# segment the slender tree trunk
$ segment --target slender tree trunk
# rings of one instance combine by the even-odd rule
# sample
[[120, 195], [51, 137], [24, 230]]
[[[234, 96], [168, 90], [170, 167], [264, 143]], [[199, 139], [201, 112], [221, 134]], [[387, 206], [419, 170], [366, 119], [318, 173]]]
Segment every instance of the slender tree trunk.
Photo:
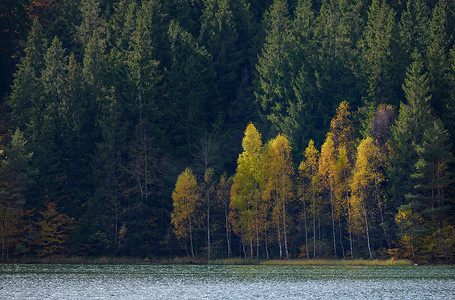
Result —
[[286, 259], [289, 259], [289, 255], [287, 239], [286, 219], [285, 208], [285, 204], [283, 201], [283, 229], [284, 241], [285, 247]]
[[345, 258], [345, 251], [343, 243], [342, 233], [342, 229], [340, 217], [338, 217], [339, 229], [340, 244], [341, 246], [343, 258]]
[[195, 258], [193, 246], [192, 232], [192, 228], [191, 219], [190, 217], [189, 224], [189, 228], [190, 240], [190, 244], [192, 257], [193, 259]]
[[254, 257], [253, 248], [253, 239], [250, 239], [250, 258], [252, 259]]
[[256, 204], [255, 221], [256, 229], [255, 227], [256, 235], [256, 258], [259, 259], [259, 226], [258, 213], [258, 209], [257, 196], [256, 198]]
[[307, 258], [310, 258], [309, 254], [308, 243], [308, 231], [307, 227], [306, 212], [306, 204], [304, 199], [303, 204], [304, 222], [305, 240], [306, 252]]
[[[256, 229], [256, 258], [259, 259], [259, 232], [257, 227]], [[258, 226], [258, 221], [256, 221], [257, 226]]]
[[267, 234], [266, 230], [264, 236], [265, 244], [266, 260], [269, 260], [268, 243]]
[[247, 254], [245, 245], [243, 233], [242, 235], [241, 242], [244, 255], [244, 258], [247, 258]]
[[210, 196], [208, 190], [206, 195], [207, 201], [207, 255], [209, 261], [210, 259], [211, 250], [210, 231]]
[[349, 204], [348, 209], [349, 209], [348, 214], [349, 229], [349, 233], [350, 249], [350, 254], [352, 260], [353, 258], [353, 248], [352, 231], [351, 215], [351, 211], [350, 206]]
[[231, 258], [231, 248], [229, 234], [229, 223], [228, 219], [227, 206], [225, 202], [225, 223], [226, 231], [227, 249], [227, 257], [230, 258]]
[[368, 223], [366, 210], [364, 204], [363, 207], [364, 215], [366, 228], [367, 242], [368, 248], [370, 259], [373, 259], [372, 254], [370, 243], [369, 228]]
[[377, 178], [375, 178], [375, 192], [376, 202], [377, 202], [380, 214], [381, 222], [381, 226], [383, 230], [384, 236], [388, 245], [388, 248], [391, 249], [391, 245], [390, 241], [388, 237], [384, 216], [382, 204], [380, 202], [379, 193], [379, 189], [378, 185]]
[[316, 223], [315, 210], [313, 206], [313, 208], [313, 258], [316, 258]]
[[285, 187], [284, 185], [285, 179], [283, 174], [282, 179], [282, 196], [283, 216], [283, 229], [284, 241], [285, 247], [286, 259], [289, 259], [289, 254], [287, 240], [286, 220], [286, 209], [285, 202], [286, 204], [285, 193]]
[[278, 216], [277, 217], [277, 231], [278, 239], [279, 249], [280, 259], [284, 258], [283, 257], [281, 241], [280, 224], [280, 220]]
[[333, 199], [333, 195], [332, 188], [330, 188], [330, 198], [331, 208], [332, 226], [333, 243], [334, 249], [334, 257], [337, 257], [336, 248], [336, 240], [335, 229], [334, 214]]

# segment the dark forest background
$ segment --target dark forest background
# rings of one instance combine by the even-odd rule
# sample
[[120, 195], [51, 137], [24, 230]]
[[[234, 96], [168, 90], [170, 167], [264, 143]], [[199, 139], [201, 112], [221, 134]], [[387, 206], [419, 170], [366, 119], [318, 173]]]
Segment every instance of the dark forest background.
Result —
[[[33, 255], [46, 257], [52, 255], [165, 257], [188, 255], [188, 245], [175, 238], [171, 217], [173, 209], [172, 194], [179, 174], [189, 166], [202, 184], [207, 169], [212, 168], [217, 190], [222, 188], [218, 180], [224, 172], [229, 177], [235, 174], [246, 126], [253, 121], [265, 142], [282, 132], [289, 139], [294, 165], [298, 167], [311, 138], [317, 149], [321, 148], [340, 103], [348, 100], [352, 117], [352, 140], [357, 145], [369, 135], [393, 153], [387, 161], [387, 182], [383, 188], [388, 203], [390, 244], [372, 236], [376, 257], [404, 256], [415, 257], [417, 250], [403, 246], [403, 236], [422, 237], [420, 255], [426, 259], [452, 260], [455, 250], [453, 162], [451, 157], [455, 142], [455, 2], [448, 0], [287, 0], [1, 0], [0, 5], [0, 122], [1, 144], [0, 197], [0, 231], [2, 259]], [[222, 208], [213, 218], [212, 257], [227, 258]], [[330, 215], [321, 212], [319, 247], [319, 256], [334, 256], [330, 251], [331, 233]], [[292, 258], [305, 252], [303, 237], [297, 221], [289, 245]], [[426, 193], [441, 187], [438, 207], [405, 206], [426, 201], [420, 192], [423, 185]], [[197, 256], [205, 256], [208, 251], [202, 224], [195, 237]], [[242, 236], [231, 233], [232, 256], [244, 256]], [[417, 166], [419, 161], [435, 156], [442, 158], [444, 175], [437, 172], [438, 165]], [[415, 215], [403, 217], [407, 225], [398, 226], [396, 216], [401, 212]], [[288, 212], [297, 219], [302, 212], [297, 204]], [[278, 257], [277, 250], [272, 250], [271, 257]], [[386, 113], [377, 113], [379, 106]]]

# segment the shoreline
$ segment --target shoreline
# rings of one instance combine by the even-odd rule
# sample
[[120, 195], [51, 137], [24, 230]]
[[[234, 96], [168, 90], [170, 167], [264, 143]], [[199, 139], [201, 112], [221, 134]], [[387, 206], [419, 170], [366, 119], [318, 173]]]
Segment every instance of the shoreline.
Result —
[[376, 259], [372, 260], [364, 259], [303, 259], [277, 260], [263, 260], [239, 258], [209, 260], [197, 259], [193, 259], [185, 257], [179, 257], [171, 259], [158, 258], [154, 259], [127, 257], [95, 257], [91, 258], [85, 257], [51, 257], [47, 258], [29, 257], [14, 259], [6, 261], [1, 261], [0, 264], [72, 264], [119, 265], [252, 265], [275, 266], [415, 266], [420, 265], [443, 266], [454, 266], [446, 263], [430, 263], [424, 262], [416, 263], [410, 260], [400, 259], [390, 259], [384, 260]]

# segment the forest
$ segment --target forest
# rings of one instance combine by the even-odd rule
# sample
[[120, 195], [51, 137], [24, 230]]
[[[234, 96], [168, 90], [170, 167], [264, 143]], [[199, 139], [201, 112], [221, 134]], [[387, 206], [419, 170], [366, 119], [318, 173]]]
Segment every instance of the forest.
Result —
[[23, 0], [1, 0], [0, 7], [0, 233], [1, 261], [31, 257], [103, 256], [151, 258], [188, 257], [208, 260], [238, 257], [261, 259], [365, 258], [370, 259], [404, 258], [420, 262], [455, 262], [455, 188], [454, 175], [455, 125], [455, 2], [450, 0]]

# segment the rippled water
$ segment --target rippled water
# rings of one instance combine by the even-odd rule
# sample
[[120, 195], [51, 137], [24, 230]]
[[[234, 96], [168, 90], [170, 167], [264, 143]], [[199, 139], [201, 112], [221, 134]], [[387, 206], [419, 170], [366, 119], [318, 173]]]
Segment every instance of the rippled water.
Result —
[[308, 266], [235, 266], [157, 265], [0, 265], [0, 299], [100, 299], [104, 298], [131, 299], [312, 299], [455, 299], [455, 267], [372, 267]]

